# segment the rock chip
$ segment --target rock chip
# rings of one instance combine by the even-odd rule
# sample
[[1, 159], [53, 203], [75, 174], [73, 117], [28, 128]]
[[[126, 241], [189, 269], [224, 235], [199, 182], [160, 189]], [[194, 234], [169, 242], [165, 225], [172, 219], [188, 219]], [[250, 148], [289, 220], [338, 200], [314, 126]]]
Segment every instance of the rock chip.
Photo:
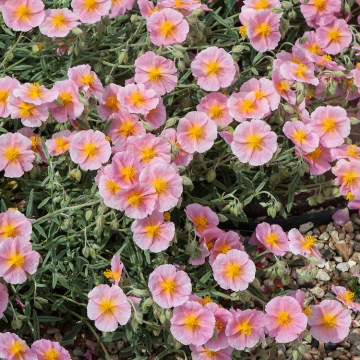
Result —
[[334, 253], [329, 249], [325, 250], [322, 254], [322, 256], [325, 260], [329, 260], [333, 257]]
[[73, 354], [76, 356], [82, 356], [84, 355], [84, 351], [79, 347], [75, 347], [73, 350]]
[[323, 289], [322, 289], [318, 286], [315, 287], [311, 289], [310, 288], [310, 292], [318, 298], [323, 298], [323, 297], [325, 293]]
[[325, 271], [321, 269], [320, 269], [317, 274], [316, 276], [316, 280], [317, 279], [321, 281], [329, 281], [330, 279], [330, 278], [329, 274]]
[[338, 231], [334, 230], [330, 232], [330, 235], [332, 239], [336, 242], [340, 241], [339, 240], [339, 236]]
[[319, 240], [322, 240], [327, 241], [330, 237], [329, 233], [328, 232], [324, 232], [320, 235]]
[[360, 355], [360, 340], [356, 342], [351, 346], [350, 351], [353, 355]]
[[314, 224], [312, 222], [308, 222], [306, 223], [305, 223], [301, 225], [300, 224], [299, 231], [303, 234], [305, 234], [306, 233], [314, 227]]
[[359, 341], [360, 341], [360, 328], [354, 328], [356, 329], [351, 329], [350, 333], [348, 337], [348, 339], [349, 343], [353, 345]]
[[347, 262], [344, 262], [337, 264], [336, 269], [337, 269], [342, 272], [345, 272], [349, 270], [350, 268], [349, 264]]
[[354, 226], [352, 222], [353, 221], [349, 221], [345, 223], [343, 227], [346, 232], [350, 233], [354, 232]]
[[334, 244], [337, 252], [345, 261], [348, 261], [353, 253], [353, 245], [349, 243], [350, 244], [348, 244], [343, 241], [341, 241]]
[[[354, 249], [356, 252], [360, 252], [360, 242], [355, 242], [354, 245]], [[355, 236], [355, 241], [356, 239], [357, 241], [356, 236], [360, 235], [360, 234], [358, 234]]]

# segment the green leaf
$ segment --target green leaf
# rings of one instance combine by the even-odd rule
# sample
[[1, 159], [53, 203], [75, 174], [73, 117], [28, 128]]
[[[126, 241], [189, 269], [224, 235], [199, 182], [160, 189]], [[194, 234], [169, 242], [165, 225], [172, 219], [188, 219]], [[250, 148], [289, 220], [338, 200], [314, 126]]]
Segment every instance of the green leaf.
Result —
[[61, 317], [49, 316], [38, 316], [38, 319], [39, 323], [45, 323], [58, 322], [62, 320], [62, 318]]
[[77, 323], [70, 331], [68, 331], [60, 342], [61, 347], [62, 346], [66, 346], [71, 345], [74, 341], [75, 336], [78, 334], [81, 329], [82, 325], [81, 323]]
[[26, 217], [30, 219], [33, 214], [33, 205], [34, 193], [34, 189], [32, 189], [30, 193], [26, 210]]
[[33, 310], [33, 318], [34, 334], [34, 340], [39, 340], [40, 338], [40, 333], [39, 320], [37, 314], [35, 310]]

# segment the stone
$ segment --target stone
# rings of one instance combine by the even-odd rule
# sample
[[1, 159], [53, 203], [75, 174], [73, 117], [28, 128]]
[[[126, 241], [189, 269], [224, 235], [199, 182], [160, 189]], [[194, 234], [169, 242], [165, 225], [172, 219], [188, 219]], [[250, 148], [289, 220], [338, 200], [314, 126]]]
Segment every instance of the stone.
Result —
[[118, 349], [116, 342], [109, 342], [105, 343], [105, 346], [110, 354], [117, 354], [119, 350]]
[[60, 342], [61, 342], [62, 338], [63, 340], [63, 335], [60, 333], [55, 333], [54, 336], [55, 341]]
[[333, 230], [334, 228], [334, 227], [333, 223], [331, 223], [327, 225], [325, 229], [325, 231], [329, 232]]
[[51, 335], [55, 334], [60, 332], [60, 330], [56, 328], [49, 328], [46, 330], [46, 334]]
[[331, 231], [330, 234], [331, 238], [336, 242], [340, 241], [339, 240], [339, 236], [337, 231], [335, 230], [333, 231]]
[[324, 360], [333, 360], [333, 358], [331, 357], [325, 357]]
[[79, 347], [75, 347], [73, 350], [73, 354], [76, 356], [82, 356], [84, 355], [84, 351]]
[[319, 240], [322, 240], [327, 241], [330, 237], [329, 233], [328, 232], [324, 232], [320, 235]]
[[346, 261], [348, 261], [353, 253], [353, 245], [349, 244], [344, 243], [346, 242], [341, 241], [334, 244], [334, 245], [338, 254]]
[[318, 243], [320, 242], [316, 243], [316, 245], [315, 245], [319, 250], [323, 249], [325, 245], [323, 244], [325, 243]]
[[355, 251], [351, 257], [351, 259], [349, 260], [356, 261], [354, 262], [359, 263], [360, 261], [360, 253]]
[[353, 355], [360, 355], [360, 340], [356, 342], [351, 346], [350, 351]]
[[352, 260], [350, 260], [348, 261], [349, 267], [350, 268], [351, 268], [357, 264], [358, 263]]
[[322, 298], [323, 297], [325, 293], [323, 289], [322, 289], [318, 286], [315, 287], [311, 289], [310, 288], [310, 292], [318, 298]]
[[343, 354], [339, 356], [338, 359], [341, 360], [348, 360], [348, 357]]
[[360, 241], [360, 234], [356, 234], [354, 239], [357, 241]]
[[349, 270], [350, 268], [349, 264], [347, 262], [344, 262], [337, 264], [336, 269], [337, 269], [342, 272], [345, 272]]
[[333, 242], [329, 242], [329, 248], [333, 250], [335, 250], [335, 247]]
[[343, 262], [343, 260], [341, 256], [336, 256], [335, 255], [334, 260], [339, 263]]
[[299, 228], [299, 231], [303, 234], [307, 233], [310, 230], [314, 227], [314, 224], [311, 222], [306, 222], [308, 223], [301, 224]]
[[334, 255], [332, 251], [329, 249], [325, 250], [322, 254], [322, 257], [326, 260], [330, 260], [333, 256]]
[[337, 358], [343, 354], [343, 352], [338, 350], [335, 350], [335, 351], [328, 354], [330, 356], [333, 358]]
[[353, 223], [360, 225], [360, 218], [359, 218], [357, 213], [355, 213], [351, 215], [350, 218]]
[[321, 269], [320, 269], [317, 274], [316, 276], [316, 280], [317, 279], [321, 281], [329, 281], [330, 279], [330, 278], [329, 274], [325, 271]]
[[349, 221], [345, 223], [343, 227], [343, 228], [346, 232], [350, 233], [354, 232], [354, 226], [352, 222], [353, 221]]
[[324, 346], [326, 350], [335, 350], [337, 349], [339, 345], [336, 343], [328, 342], [327, 344], [326, 342]]
[[[359, 252], [360, 252], [360, 242], [355, 242], [354, 245], [354, 251]], [[360, 234], [358, 234], [355, 236], [359, 235], [360, 235]], [[356, 236], [355, 239], [356, 241]]]
[[312, 360], [314, 359], [313, 355], [309, 353], [305, 353], [305, 355], [304, 353], [301, 359], [304, 360]]
[[348, 337], [348, 339], [349, 343], [353, 345], [354, 344], [359, 341], [360, 341], [360, 328], [354, 328], [356, 329], [351, 329], [350, 333]]

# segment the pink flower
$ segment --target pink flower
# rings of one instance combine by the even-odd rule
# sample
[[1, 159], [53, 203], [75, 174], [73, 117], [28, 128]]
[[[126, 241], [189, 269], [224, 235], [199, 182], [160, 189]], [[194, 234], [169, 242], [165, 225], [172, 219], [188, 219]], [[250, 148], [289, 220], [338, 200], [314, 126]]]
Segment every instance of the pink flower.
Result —
[[348, 119], [346, 110], [338, 106], [329, 106], [321, 106], [317, 107], [315, 111], [311, 115], [312, 121], [310, 125], [313, 131], [317, 133], [320, 139], [320, 144], [324, 146], [329, 148], [333, 148], [342, 145], [345, 137], [349, 136], [351, 127], [349, 117]]
[[182, 305], [174, 308], [172, 316], [170, 320], [171, 326], [170, 331], [176, 340], [185, 345], [193, 344], [194, 345], [201, 345], [207, 342], [212, 337], [215, 324], [215, 318], [213, 314], [209, 309], [205, 308], [197, 302], [193, 301], [189, 301]]
[[315, 86], [319, 84], [319, 80], [314, 74], [314, 65], [311, 63], [304, 63], [300, 62], [296, 63], [289, 61], [285, 61], [280, 67], [280, 71], [281, 75], [288, 80], [295, 80], [299, 82], [302, 82], [310, 84], [315, 85]]
[[157, 129], [165, 123], [166, 119], [166, 109], [164, 105], [163, 106], [163, 101], [161, 97], [159, 97], [159, 102], [157, 106], [153, 109], [149, 111], [145, 116], [144, 114], [144, 118], [147, 123], [151, 125], [152, 129]]
[[294, 90], [291, 90], [291, 87], [294, 81], [288, 81], [281, 75], [279, 70], [273, 70], [272, 76], [272, 80], [274, 84], [276, 90], [281, 96], [282, 97], [291, 104], [295, 104], [296, 102], [296, 95]]
[[120, 192], [118, 198], [118, 202], [119, 210], [125, 211], [126, 216], [135, 219], [142, 219], [153, 212], [155, 208], [156, 196], [156, 190], [152, 185], [148, 184], [136, 184]]
[[315, 150], [310, 153], [304, 153], [303, 156], [308, 163], [309, 165], [309, 170], [311, 174], [315, 175], [319, 175], [323, 174], [332, 168], [331, 167], [330, 163], [334, 160], [331, 154], [330, 149], [326, 148], [321, 145], [315, 149]]
[[266, 313], [264, 319], [264, 324], [270, 337], [275, 337], [276, 342], [283, 343], [287, 343], [296, 339], [298, 335], [306, 329], [307, 323], [307, 316], [303, 313], [300, 305], [297, 300], [289, 296], [278, 296], [269, 301], [265, 308]]
[[1, 213], [0, 214], [0, 243], [7, 238], [11, 238], [20, 237], [25, 241], [30, 241], [31, 236], [32, 232], [32, 226], [30, 221], [19, 211], [10, 209], [6, 211]]
[[271, 225], [265, 222], [261, 222], [255, 229], [257, 239], [270, 251], [274, 253], [273, 254], [281, 256], [285, 255], [286, 252], [290, 250], [289, 247], [289, 242], [286, 234], [279, 225], [275, 224]]
[[140, 10], [141, 16], [142, 16], [147, 19], [151, 16], [154, 12], [159, 10], [158, 6], [155, 7], [154, 3], [152, 1], [144, 0], [138, 0], [137, 2]]
[[247, 346], [247, 348], [251, 348], [255, 346], [260, 339], [264, 339], [264, 315], [261, 311], [249, 309], [238, 312], [232, 315], [227, 324], [226, 329], [226, 335], [228, 339], [229, 345], [238, 350], [244, 350]]
[[212, 147], [217, 136], [217, 127], [215, 123], [204, 113], [196, 111], [191, 111], [186, 114], [185, 117], [181, 118], [179, 121], [177, 129], [177, 140], [181, 147], [187, 152], [192, 153], [197, 152], [202, 153], [207, 151]]
[[32, 104], [39, 105], [51, 102], [55, 100], [58, 96], [58, 92], [55, 90], [49, 90], [45, 88], [46, 87], [37, 83], [27, 83], [22, 85], [17, 86], [13, 91], [13, 95], [18, 98], [20, 98], [25, 102]]
[[174, 89], [177, 83], [177, 76], [175, 74], [177, 70], [173, 61], [157, 55], [153, 51], [149, 51], [135, 59], [135, 81], [139, 84], [144, 84], [146, 89], [152, 89], [160, 96], [170, 92]]
[[287, 121], [284, 125], [282, 130], [285, 135], [299, 148], [305, 152], [310, 152], [315, 151], [319, 144], [319, 139], [318, 135], [314, 132], [312, 132], [310, 126], [305, 124], [301, 121], [292, 121], [294, 122]]
[[99, 105], [97, 106], [97, 110], [100, 118], [103, 120], [108, 120], [109, 116], [115, 113], [118, 113], [121, 107], [119, 96], [119, 92], [121, 88], [120, 86], [112, 83], [106, 87], [101, 100], [99, 101]]
[[217, 350], [216, 351], [207, 349], [202, 346], [198, 346], [190, 345], [191, 354], [191, 358], [194, 360], [231, 360], [231, 355], [233, 352], [233, 348], [229, 346], [225, 349]]
[[71, 139], [74, 135], [70, 130], [64, 130], [57, 133], [53, 134], [52, 138], [47, 140], [46, 141], [45, 143], [50, 155], [55, 156], [65, 153], [69, 148]]
[[172, 9], [166, 8], [159, 11], [153, 12], [148, 19], [146, 25], [147, 29], [150, 33], [150, 39], [153, 44], [158, 46], [165, 45], [165, 46], [169, 45], [180, 44], [185, 40], [187, 35], [189, 31], [189, 26], [187, 22], [181, 13], [177, 11]]
[[291, 229], [288, 233], [288, 237], [290, 241], [289, 246], [292, 253], [296, 255], [300, 255], [307, 256], [311, 255], [317, 258], [319, 262], [324, 262], [318, 249], [315, 245], [317, 243], [317, 239], [312, 236], [304, 236], [296, 229]]
[[240, 92], [245, 93], [255, 92], [255, 98], [258, 100], [263, 99], [263, 98], [267, 100], [272, 111], [276, 110], [278, 108], [280, 101], [280, 97], [275, 88], [274, 83], [270, 80], [265, 78], [257, 79], [254, 78], [249, 80], [242, 84], [240, 88]]
[[[7, 289], [5, 285], [1, 284], [0, 285], [0, 316], [2, 317], [4, 313], [7, 308], [9, 300], [9, 297]], [[1, 346], [0, 344], [0, 348], [1, 350]]]
[[344, 159], [340, 159], [332, 169], [333, 174], [337, 177], [334, 181], [334, 184], [340, 186], [340, 193], [345, 196], [350, 192], [356, 197], [360, 197], [360, 161], [356, 160], [352, 160], [348, 161]]
[[159, 0], [158, 5], [162, 8], [174, 8], [186, 16], [190, 15], [194, 9], [201, 8], [203, 9], [201, 10], [207, 11], [201, 7], [205, 6], [196, 0], [183, 0], [179, 1], [175, 0]]
[[312, 25], [318, 23], [320, 19], [326, 17], [324, 16], [333, 15], [336, 13], [340, 12], [341, 6], [341, 0], [310, 0], [306, 2], [302, 0], [301, 1], [300, 9], [306, 21]]
[[160, 306], [164, 308], [169, 308], [182, 305], [187, 302], [192, 290], [191, 280], [185, 271], [177, 271], [174, 265], [167, 264], [158, 266], [150, 275], [149, 278], [148, 286], [155, 302]]
[[242, 291], [248, 288], [248, 286], [255, 278], [255, 264], [249, 258], [246, 252], [237, 249], [233, 249], [224, 254], [219, 254], [212, 265], [214, 279], [218, 282], [219, 286], [225, 290], [230, 289], [234, 291]]
[[133, 239], [136, 244], [143, 250], [149, 250], [152, 252], [157, 253], [167, 249], [175, 234], [175, 227], [174, 223], [167, 221], [165, 223], [163, 214], [156, 211], [154, 211], [151, 215], [143, 219], [135, 220], [131, 226], [131, 229], [133, 233]]
[[338, 160], [339, 159], [346, 158], [350, 160], [353, 159], [360, 160], [360, 149], [357, 145], [353, 144], [347, 145], [349, 144], [344, 144], [336, 148], [331, 149], [330, 151], [334, 159]]
[[116, 181], [122, 188], [127, 188], [137, 183], [142, 169], [140, 162], [129, 152], [117, 152], [112, 159], [111, 167], [112, 167]]
[[31, 348], [36, 354], [39, 360], [71, 360], [70, 353], [57, 342], [53, 342], [49, 340], [43, 339], [41, 340], [36, 341], [32, 344]]
[[68, 35], [71, 30], [75, 27], [80, 24], [76, 15], [70, 10], [66, 8], [61, 9], [50, 9], [45, 11], [45, 15], [46, 15], [45, 19], [39, 27], [40, 32], [45, 35], [49, 37], [64, 37]]
[[308, 323], [310, 326], [310, 334], [319, 341], [324, 342], [330, 342], [337, 343], [343, 340], [348, 336], [352, 320], [351, 321], [350, 311], [342, 306], [341, 303], [335, 300], [322, 300], [320, 304], [311, 307], [312, 313], [313, 315], [308, 319]]
[[39, 264], [40, 254], [33, 250], [30, 242], [18, 237], [15, 238], [8, 238], [0, 242], [0, 277], [3, 277], [5, 281], [11, 284], [23, 284], [27, 279], [27, 274], [34, 275]]
[[111, 6], [109, 18], [115, 18], [122, 15], [127, 11], [125, 10], [130, 10], [133, 8], [134, 2], [136, 0], [111, 0]]
[[248, 24], [247, 30], [247, 34], [249, 38], [251, 44], [256, 51], [264, 52], [268, 50], [272, 50], [276, 48], [281, 38], [281, 35], [279, 31], [280, 24], [281, 14], [276, 14], [272, 12], [268, 9], [264, 9], [257, 12], [250, 20]]
[[122, 105], [131, 113], [146, 114], [157, 106], [159, 102], [159, 99], [156, 93], [152, 88], [147, 90], [143, 84], [139, 84], [137, 85], [133, 84], [129, 84], [122, 88], [119, 92], [119, 97]]
[[[96, 97], [94, 98], [101, 99], [103, 94], [103, 87], [95, 72], [91, 70], [91, 66], [87, 64], [76, 66], [68, 69], [68, 75], [69, 79], [73, 81], [77, 86], [85, 91], [87, 97], [90, 97], [91, 93]], [[72, 0], [78, 2], [87, 1], [85, 0]], [[110, 0], [103, 0], [105, 1], [110, 3]], [[101, 0], [96, 0], [97, 2]]]
[[196, 235], [202, 235], [205, 230], [216, 228], [219, 223], [219, 219], [215, 212], [210, 209], [209, 207], [205, 206], [205, 207], [198, 204], [190, 204], [185, 208], [185, 212], [190, 221], [194, 224]]
[[[230, 250], [235, 249], [242, 250], [240, 251], [245, 251], [244, 247], [241, 242], [239, 234], [233, 231], [229, 231], [220, 235], [216, 240], [211, 250], [209, 260], [211, 266], [219, 254], [227, 254]], [[245, 239], [241, 236], [242, 241]]]
[[118, 113], [113, 114], [113, 119], [107, 133], [110, 137], [115, 146], [119, 145], [118, 151], [124, 150], [126, 140], [131, 136], [137, 137], [146, 133], [145, 129], [140, 121], [138, 116], [134, 114], [130, 114], [125, 108], [121, 108]]
[[355, 294], [351, 291], [341, 286], [337, 286], [331, 285], [331, 289], [339, 299], [344, 305], [348, 306], [348, 308], [353, 310], [355, 311], [359, 311], [360, 309], [360, 304], [354, 302], [353, 300], [355, 296]]
[[47, 163], [47, 160], [42, 147], [41, 138], [39, 135], [35, 134], [33, 130], [29, 128], [22, 128], [17, 131], [17, 132], [23, 135], [29, 139], [30, 139], [32, 143], [32, 147], [31, 150], [39, 155], [38, 159], [35, 154], [36, 163], [40, 163], [41, 161]]
[[133, 141], [128, 141], [126, 145], [126, 151], [132, 153], [142, 164], [144, 166], [154, 158], [162, 158], [165, 162], [170, 163], [170, 156], [171, 146], [165, 138], [161, 137], [156, 137], [155, 135], [148, 133], [148, 134], [137, 136], [131, 139]]
[[0, 333], [0, 357], [5, 359], [12, 360], [38, 360], [36, 352], [28, 347], [25, 341], [21, 340], [16, 334], [8, 332]]
[[86, 23], [92, 24], [98, 22], [102, 16], [108, 15], [111, 7], [111, 0], [72, 0], [71, 6], [75, 14], [77, 15], [81, 22]]
[[24, 101], [19, 98], [15, 97], [14, 95], [10, 95], [7, 100], [7, 106], [10, 113], [12, 119], [16, 119], [20, 118], [23, 125], [29, 127], [36, 127], [41, 126], [43, 122], [47, 120], [49, 114], [48, 112], [48, 108], [47, 104], [35, 105]]
[[253, 166], [257, 166], [262, 165], [271, 160], [271, 159], [277, 148], [277, 135], [273, 132], [268, 124], [261, 120], [252, 120], [249, 122], [243, 122], [237, 126], [234, 132], [234, 138], [231, 144], [231, 148], [233, 152], [239, 159], [243, 163], [248, 163]]
[[110, 164], [102, 168], [99, 178], [98, 183], [99, 193], [103, 199], [105, 205], [112, 208], [119, 210], [118, 197], [119, 193], [122, 189], [122, 186], [119, 184], [115, 168]]
[[232, 117], [229, 113], [229, 110], [227, 106], [227, 102], [228, 98], [223, 94], [214, 92], [209, 94], [202, 98], [199, 104], [196, 108], [199, 111], [206, 113], [209, 118], [215, 122], [217, 126], [221, 126], [221, 125], [225, 126], [229, 125], [232, 121]]
[[10, 113], [8, 109], [7, 100], [8, 98], [12, 93], [15, 88], [20, 85], [20, 82], [16, 79], [11, 78], [8, 76], [3, 77], [5, 78], [0, 78], [0, 117], [3, 118], [9, 117]]
[[84, 130], [77, 133], [72, 137], [70, 146], [69, 150], [71, 159], [77, 164], [84, 170], [96, 170], [100, 168], [102, 163], [108, 162], [111, 154], [111, 148], [109, 143], [106, 139], [104, 134], [100, 131], [88, 130]]
[[126, 296], [121, 288], [117, 286], [110, 286], [103, 284], [97, 286], [90, 291], [88, 295], [89, 301], [87, 308], [87, 314], [90, 320], [94, 320], [97, 329], [103, 331], [115, 331], [118, 327], [118, 325], [125, 325], [129, 320], [131, 316], [131, 306]]
[[116, 254], [112, 257], [111, 264], [111, 270], [106, 270], [104, 273], [105, 277], [109, 279], [113, 282], [115, 286], [118, 286], [121, 278], [122, 271], [124, 266], [120, 258], [120, 254]]
[[322, 49], [327, 53], [331, 55], [335, 55], [341, 53], [345, 48], [349, 46], [352, 40], [352, 35], [350, 30], [345, 20], [343, 19], [338, 19], [334, 18], [332, 22], [324, 26], [322, 26], [316, 30], [316, 40], [319, 44]]
[[10, 1], [6, 1], [1, 11], [3, 16], [4, 21], [7, 26], [15, 31], [28, 31], [35, 27], [39, 26], [43, 21], [45, 16], [44, 7], [44, 3], [39, 0], [12, 0]]
[[215, 323], [216, 339], [209, 339], [204, 345], [207, 349], [215, 351], [222, 349], [226, 349], [229, 345], [227, 336], [225, 332], [225, 329], [229, 321], [232, 317], [232, 314], [227, 310], [221, 307], [214, 302], [210, 302], [206, 304], [205, 303], [204, 307], [210, 310], [213, 314], [215, 318]]
[[258, 119], [262, 118], [267, 114], [268, 114], [270, 109], [268, 101], [264, 98], [260, 98], [258, 99], [255, 92], [252, 91], [248, 93], [233, 93], [228, 99], [227, 103], [229, 110], [230, 115], [237, 121], [242, 122], [248, 119]]
[[32, 150], [32, 144], [31, 140], [19, 133], [13, 133], [9, 132], [0, 136], [0, 170], [5, 170], [4, 177], [21, 177], [26, 171], [30, 171], [33, 166], [32, 162], [35, 160], [35, 156]]
[[199, 52], [191, 64], [191, 69], [194, 77], [198, 78], [198, 85], [203, 89], [207, 91], [217, 91], [221, 88], [225, 88], [231, 85], [236, 73], [236, 69], [232, 57], [224, 49], [213, 46]]
[[62, 105], [59, 105], [55, 102], [49, 105], [54, 119], [61, 123], [65, 123], [68, 119], [74, 120], [81, 115], [84, 109], [84, 105], [79, 101], [78, 88], [74, 82], [70, 80], [62, 80], [64, 81], [59, 81], [54, 84], [53, 89], [59, 92], [57, 100], [58, 98]]
[[167, 211], [176, 206], [182, 193], [183, 189], [182, 183], [183, 181], [181, 177], [176, 170], [172, 167], [165, 163], [154, 163], [150, 166], [147, 166], [142, 172], [139, 179], [140, 183], [146, 183], [150, 184], [155, 188], [157, 196], [156, 204], [155, 206], [158, 211], [162, 212]]

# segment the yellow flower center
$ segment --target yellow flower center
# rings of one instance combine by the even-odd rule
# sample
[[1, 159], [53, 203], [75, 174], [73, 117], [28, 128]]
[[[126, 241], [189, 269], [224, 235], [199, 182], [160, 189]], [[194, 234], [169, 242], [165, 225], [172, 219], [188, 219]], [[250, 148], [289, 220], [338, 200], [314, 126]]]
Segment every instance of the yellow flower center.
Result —
[[330, 328], [335, 327], [336, 325], [336, 317], [330, 314], [328, 314], [323, 317], [323, 322], [325, 326], [325, 327]]
[[146, 226], [145, 231], [148, 236], [155, 237], [159, 235], [160, 231], [159, 227], [156, 225], [148, 225], [150, 226]]
[[21, 156], [19, 150], [16, 148], [8, 148], [5, 152], [5, 158], [9, 160], [11, 162], [18, 162]]
[[104, 276], [109, 279], [110, 278], [114, 277], [113, 276], [113, 274], [111, 270], [107, 269], [107, 270], [103, 272]]
[[307, 154], [308, 158], [313, 159], [311, 160], [315, 160], [319, 158], [322, 154], [322, 149], [319, 147], [314, 150], [314, 151]]
[[335, 29], [331, 29], [333, 30], [330, 30], [328, 34], [328, 38], [332, 41], [338, 41], [341, 35], [339, 31]]
[[278, 321], [280, 325], [287, 325], [291, 322], [291, 318], [289, 313], [285, 311], [281, 312], [279, 312], [278, 317]]
[[4, 225], [1, 229], [1, 231], [5, 237], [15, 238], [14, 237], [16, 236], [17, 232], [16, 228], [12, 225], [11, 224], [9, 225]]
[[98, 5], [97, 0], [85, 0], [84, 6], [87, 11], [91, 12], [95, 10], [99, 7], [99, 3]]
[[231, 246], [227, 245], [221, 245], [219, 248], [220, 253], [225, 254], [227, 254], [232, 248]]
[[148, 74], [150, 81], [154, 82], [158, 82], [160, 79], [162, 74], [161, 69], [162, 68], [156, 68], [154, 67], [150, 69]]
[[56, 27], [56, 28], [60, 28], [66, 25], [67, 24], [67, 20], [63, 13], [62, 12], [58, 12], [57, 15], [56, 13], [52, 19], [52, 25]]
[[39, 83], [34, 83], [29, 85], [29, 89], [28, 89], [30, 97], [33, 99], [35, 99], [39, 97], [41, 97], [42, 93]]
[[218, 119], [222, 117], [224, 112], [224, 111], [220, 106], [216, 105], [212, 106], [211, 106], [209, 110], [209, 114], [211, 118]]
[[241, 105], [240, 106], [240, 111], [251, 114], [255, 108], [255, 104], [253, 100], [249, 99], [244, 99]]
[[257, 150], [261, 147], [262, 141], [262, 140], [259, 135], [254, 134], [256, 135], [251, 135], [247, 138], [248, 146], [249, 147], [252, 149]]
[[225, 271], [226, 269], [226, 275], [228, 278], [232, 278], [240, 276], [243, 272], [243, 270], [240, 266], [240, 265], [236, 263], [232, 263], [228, 265], [227, 264]]
[[311, 44], [307, 50], [311, 53], [316, 53], [314, 54], [320, 55], [322, 51], [320, 46], [318, 45], [320, 44], [314, 43], [312, 44]]
[[43, 356], [43, 360], [58, 360], [60, 354], [61, 353], [53, 348], [51, 348], [45, 352]]
[[347, 171], [349, 172], [345, 172], [345, 174], [343, 178], [343, 182], [345, 186], [351, 186], [356, 182], [357, 176], [356, 172], [354, 171]]
[[249, 325], [248, 321], [244, 321], [237, 325], [237, 328], [242, 335], [251, 335], [253, 331], [253, 329], [251, 325]]
[[220, 69], [220, 64], [216, 61], [210, 61], [206, 66], [206, 70], [208, 74], [213, 75], [215, 75], [219, 73]]
[[255, 96], [257, 100], [258, 100], [262, 99], [265, 95], [265, 93], [263, 91], [259, 90], [260, 91], [255, 91]]
[[141, 205], [142, 195], [141, 193], [134, 193], [129, 197], [128, 201], [129, 205], [133, 207], [137, 207]]
[[245, 26], [241, 26], [239, 29], [239, 33], [244, 39], [247, 35], [247, 27]]
[[214, 248], [214, 243], [210, 240], [212, 239], [206, 239], [206, 242], [205, 240], [207, 248], [210, 250]]
[[13, 345], [12, 344], [9, 351], [12, 355], [17, 356], [19, 356], [21, 359], [22, 357], [21, 353], [24, 353], [26, 350], [26, 344], [24, 341], [20, 340], [16, 340]]
[[284, 81], [281, 81], [279, 86], [277, 88], [280, 93], [284, 93], [286, 91], [290, 90], [290, 85], [286, 80], [282, 80]]
[[265, 36], [270, 36], [271, 32], [271, 26], [266, 23], [263, 23], [259, 26], [258, 26], [256, 30], [260, 35]]
[[82, 75], [80, 78], [80, 82], [84, 84], [85, 85], [90, 85], [96, 81], [95, 77], [90, 73], [89, 73]]
[[56, 145], [56, 148], [57, 152], [63, 152], [67, 150], [69, 146], [68, 147], [69, 143], [64, 137], [57, 137], [59, 138], [55, 138], [54, 141]]
[[293, 134], [294, 140], [301, 143], [305, 138], [307, 134], [308, 133], [304, 130], [301, 129], [297, 131]]
[[203, 130], [200, 126], [196, 125], [193, 125], [188, 131], [191, 138], [196, 140], [200, 139], [203, 135], [204, 131]]
[[194, 224], [197, 230], [202, 232], [203, 231], [204, 231], [208, 222], [207, 218], [202, 215], [194, 219]]
[[41, 141], [39, 136], [30, 136], [30, 139], [32, 143], [32, 150], [35, 151], [36, 151], [38, 146], [41, 145]]
[[86, 156], [90, 158], [92, 158], [96, 156], [99, 152], [99, 148], [93, 143], [88, 143], [84, 146], [84, 150], [83, 151]]
[[303, 309], [303, 313], [308, 317], [311, 317], [313, 314], [310, 306], [308, 306]]
[[120, 102], [118, 100], [116, 96], [110, 96], [106, 98], [105, 103], [106, 105], [111, 111], [116, 112], [119, 110], [119, 106]]
[[295, 74], [299, 77], [304, 77], [304, 73], [308, 70], [308, 66], [307, 66], [304, 64], [298, 64], [298, 68], [295, 70]]
[[0, 103], [6, 103], [6, 101], [8, 97], [11, 94], [7, 91], [3, 90], [0, 89]]
[[276, 245], [278, 243], [279, 239], [279, 237], [277, 233], [273, 232], [271, 232], [269, 236], [266, 239], [266, 243], [267, 243], [272, 246]]
[[211, 359], [216, 359], [217, 355], [218, 355], [218, 351], [211, 350], [204, 348], [204, 353], [206, 357], [206, 358]]
[[330, 55], [326, 54], [322, 56], [322, 58], [326, 63], [327, 61], [327, 63], [332, 61], [332, 57]]
[[16, 14], [18, 18], [22, 21], [29, 19], [31, 15], [31, 11], [29, 7], [25, 5], [20, 5], [17, 9]]
[[134, 167], [128, 166], [130, 167], [126, 167], [121, 170], [121, 175], [125, 177], [128, 181], [132, 180], [136, 175], [136, 169]]
[[168, 184], [167, 186], [167, 182], [160, 178], [158, 179], [157, 179], [151, 184], [153, 185], [155, 189], [158, 194], [161, 194], [166, 191]]
[[305, 249], [309, 250], [317, 243], [317, 239], [315, 237], [311, 236], [305, 236], [304, 238], [305, 240], [303, 245], [303, 249]]
[[215, 325], [215, 326], [219, 331], [223, 330], [223, 326], [221, 322], [218, 320], [216, 320]]
[[352, 157], [358, 157], [357, 151], [358, 153], [358, 147], [356, 145], [352, 144], [347, 146], [347, 156]]
[[149, 148], [144, 148], [146, 149], [142, 150], [142, 159], [144, 162], [148, 162], [156, 156], [156, 154], [153, 149]]
[[170, 212], [164, 212], [163, 215], [164, 220], [166, 221], [170, 221], [171, 217]]
[[256, 3], [255, 8], [258, 11], [264, 9], [268, 9], [270, 6], [269, 2], [267, 1], [269, 0], [260, 0]]
[[133, 104], [138, 107], [144, 104], [145, 103], [145, 99], [143, 95], [143, 94], [138, 91], [136, 91], [131, 95], [130, 100], [130, 102]]
[[114, 301], [112, 300], [103, 300], [100, 304], [100, 310], [103, 314], [110, 315], [111, 315], [115, 307]]
[[355, 197], [351, 191], [349, 191], [346, 196], [346, 200], [353, 200]]
[[352, 292], [348, 290], [347, 289], [341, 297], [344, 301], [346, 303], [352, 302], [354, 298], [355, 294]]
[[124, 136], [127, 137], [135, 135], [135, 126], [130, 122], [126, 122], [122, 124], [121, 125], [119, 129], [120, 133]]
[[172, 279], [168, 279], [161, 283], [161, 286], [164, 291], [165, 292], [170, 294], [175, 292], [177, 287], [175, 281], [172, 280]]
[[69, 92], [65, 91], [61, 91], [58, 96], [58, 99], [62, 102], [64, 106], [68, 106], [67, 105], [72, 103], [72, 96]]
[[170, 21], [164, 21], [160, 26], [160, 33], [166, 37], [170, 36], [172, 34], [174, 27], [173, 23]]
[[107, 180], [105, 183], [106, 190], [110, 192], [114, 195], [118, 193], [121, 189], [119, 185], [117, 184], [115, 180]]
[[326, 118], [323, 123], [323, 128], [327, 131], [332, 132], [334, 129], [336, 125], [335, 120], [331, 117], [327, 118]]
[[311, 91], [310, 90], [307, 94], [306, 99], [309, 100], [314, 96], [314, 93]]
[[185, 327], [190, 330], [193, 331], [199, 327], [199, 323], [198, 320], [194, 314], [190, 314], [186, 316], [184, 323]]
[[8, 263], [11, 265], [20, 267], [24, 265], [25, 259], [23, 255], [15, 253], [13, 255], [12, 253], [9, 257]]
[[35, 109], [35, 105], [28, 103], [24, 102], [23, 101], [19, 107], [18, 111], [20, 118], [26, 119], [32, 115], [32, 111]]
[[318, 10], [323, 11], [325, 9], [326, 5], [326, 0], [314, 0], [314, 5]]
[[211, 303], [212, 301], [210, 297], [211, 296], [205, 296], [203, 300], [202, 299], [201, 303], [203, 306], [207, 304], [207, 303]]

